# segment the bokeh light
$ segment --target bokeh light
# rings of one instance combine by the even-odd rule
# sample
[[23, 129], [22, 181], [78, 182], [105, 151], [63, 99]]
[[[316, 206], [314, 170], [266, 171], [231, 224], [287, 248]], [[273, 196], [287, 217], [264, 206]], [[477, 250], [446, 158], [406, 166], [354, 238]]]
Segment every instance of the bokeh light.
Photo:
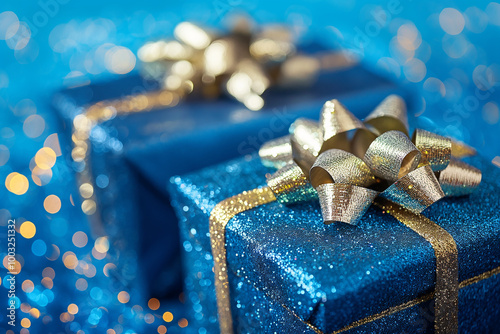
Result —
[[69, 313], [74, 315], [78, 313], [79, 309], [77, 305], [73, 303], [67, 306], [69, 307], [67, 308], [68, 312]]
[[7, 40], [13, 37], [17, 32], [19, 28], [20, 23], [18, 18], [16, 14], [14, 12], [10, 11], [0, 12], [0, 39], [3, 40]]
[[11, 192], [17, 195], [21, 195], [25, 194], [28, 190], [29, 186], [29, 182], [27, 178], [23, 175], [16, 172], [14, 172], [9, 174], [6, 178], [5, 183], [6, 188]]
[[168, 312], [164, 312], [162, 317], [165, 322], [169, 322], [173, 321], [174, 318], [172, 313], [167, 311]]
[[48, 169], [52, 168], [55, 164], [57, 156], [55, 152], [49, 147], [43, 147], [36, 153], [35, 157], [35, 161], [37, 166], [42, 169]]
[[72, 238], [72, 241], [75, 246], [79, 248], [82, 248], [86, 246], [88, 241], [88, 238], [85, 232], [80, 231], [76, 231], [78, 232], [75, 232]]
[[50, 195], [45, 198], [43, 205], [45, 210], [49, 213], [54, 214], [58, 212], [61, 208], [61, 202], [60, 198], [56, 195]]
[[96, 239], [94, 246], [98, 252], [102, 253], [106, 253], [109, 249], [110, 243], [109, 245], [109, 241], [107, 237], [100, 237]]
[[134, 69], [136, 62], [136, 58], [134, 54], [127, 47], [116, 46], [107, 51], [105, 56], [106, 62], [106, 66], [108, 70], [114, 73], [120, 74], [124, 74], [128, 73]]
[[35, 224], [34, 224], [30, 221], [24, 221], [20, 227], [20, 232], [23, 237], [27, 239], [30, 239], [34, 237], [36, 233], [36, 229]]
[[160, 308], [160, 303], [158, 299], [156, 298], [150, 298], [148, 302], [148, 307], [152, 310], [158, 310], [159, 306]]
[[444, 8], [439, 15], [439, 22], [443, 30], [447, 33], [451, 35], [456, 35], [460, 34], [463, 30], [465, 26], [465, 20], [463, 16], [457, 9], [453, 8]]
[[25, 121], [24, 120], [23, 129], [25, 134], [30, 138], [36, 138], [43, 134], [43, 133], [45, 129], [45, 120], [39, 115], [32, 115], [28, 117], [27, 117]]
[[10, 157], [10, 152], [8, 148], [4, 145], [0, 145], [0, 166], [1, 166], [5, 165], [8, 161]]
[[125, 291], [120, 291], [122, 292], [119, 292], [117, 297], [119, 302], [124, 304], [129, 302], [130, 298], [130, 297], [129, 293]]

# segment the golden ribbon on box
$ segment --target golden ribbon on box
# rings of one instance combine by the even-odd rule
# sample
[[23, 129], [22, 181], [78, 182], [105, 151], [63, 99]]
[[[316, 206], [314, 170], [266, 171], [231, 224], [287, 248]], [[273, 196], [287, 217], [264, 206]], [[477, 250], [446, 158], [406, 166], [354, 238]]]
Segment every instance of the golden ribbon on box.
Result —
[[[336, 99], [326, 102], [321, 112], [319, 123], [308, 119], [298, 119], [290, 126], [290, 135], [273, 140], [263, 145], [259, 152], [263, 165], [279, 168], [267, 181], [268, 186], [243, 193], [224, 200], [215, 207], [210, 216], [210, 230], [220, 328], [222, 333], [233, 333], [225, 243], [225, 227], [231, 218], [241, 212], [276, 200], [286, 205], [298, 202], [319, 199], [324, 223], [342, 222], [356, 225], [371, 204], [375, 204], [427, 240], [433, 247], [436, 258], [436, 283], [434, 292], [404, 304], [392, 307], [378, 314], [356, 322], [336, 332], [339, 333], [428, 300], [435, 298], [435, 333], [453, 333], [458, 331], [458, 290], [463, 285], [458, 283], [458, 257], [456, 245], [452, 235], [419, 213], [444, 196], [459, 196], [471, 193], [481, 182], [481, 171], [456, 159], [475, 154], [475, 150], [464, 144], [424, 130], [417, 129], [410, 140], [409, 136], [405, 102], [398, 96], [392, 95], [381, 102], [373, 112], [362, 123]], [[317, 334], [322, 332], [312, 325], [307, 323]]]
[[300, 88], [312, 84], [321, 70], [338, 70], [355, 65], [355, 60], [341, 52], [328, 52], [311, 56], [297, 52], [293, 32], [284, 26], [274, 25], [253, 29], [248, 19], [240, 18], [234, 25], [232, 31], [228, 34], [215, 33], [190, 22], [181, 22], [174, 29], [175, 39], [148, 42], [138, 50], [138, 56], [142, 63], [144, 77], [158, 81], [161, 89], [99, 102], [85, 108], [84, 112], [74, 117], [72, 138], [73, 144], [72, 157], [75, 162], [82, 163], [83, 169], [78, 175], [79, 192], [83, 200], [82, 211], [89, 216], [93, 233], [97, 236], [106, 235], [97, 206], [97, 200], [95, 194], [95, 178], [91, 170], [89, 138], [93, 127], [118, 115], [151, 111], [155, 109], [175, 107], [180, 101], [190, 95], [201, 96], [206, 99], [212, 99], [223, 95], [227, 95], [242, 103], [250, 110], [260, 110], [264, 105], [263, 93], [271, 87]]

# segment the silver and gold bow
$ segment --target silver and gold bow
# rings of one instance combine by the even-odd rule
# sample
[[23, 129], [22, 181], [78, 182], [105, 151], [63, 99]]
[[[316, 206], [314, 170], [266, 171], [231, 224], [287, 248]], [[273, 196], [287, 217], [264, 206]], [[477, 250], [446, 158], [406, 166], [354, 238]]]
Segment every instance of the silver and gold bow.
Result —
[[139, 49], [138, 54], [143, 63], [146, 76], [150, 77], [160, 82], [164, 89], [178, 92], [181, 96], [195, 92], [206, 98], [213, 98], [226, 94], [234, 98], [251, 110], [260, 110], [264, 105], [263, 94], [270, 86], [287, 87], [302, 87], [312, 83], [320, 70], [346, 67], [353, 64], [353, 60], [340, 52], [311, 56], [297, 53], [294, 36], [291, 30], [283, 26], [273, 25], [256, 31], [252, 30], [249, 21], [240, 18], [234, 26], [232, 32], [228, 34], [215, 33], [189, 22], [183, 22], [177, 25], [174, 31], [175, 39], [150, 42]]
[[326, 224], [338, 221], [356, 225], [371, 204], [378, 198], [389, 200], [412, 212], [418, 213], [445, 196], [458, 196], [470, 194], [481, 182], [481, 171], [457, 159], [475, 153], [473, 149], [464, 144], [428, 131], [417, 129], [409, 139], [406, 106], [402, 98], [393, 94], [384, 100], [362, 122], [337, 100], [327, 101], [322, 109], [319, 122], [301, 118], [295, 121], [290, 128], [290, 135], [270, 141], [262, 146], [259, 154], [265, 166], [280, 168], [266, 181], [280, 203], [289, 204], [319, 198], [323, 219]]

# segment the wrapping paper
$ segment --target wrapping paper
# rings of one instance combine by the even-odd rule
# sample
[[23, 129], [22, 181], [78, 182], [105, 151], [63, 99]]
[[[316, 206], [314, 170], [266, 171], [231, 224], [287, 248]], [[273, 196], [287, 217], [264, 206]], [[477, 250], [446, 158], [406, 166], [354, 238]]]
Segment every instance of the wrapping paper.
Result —
[[[435, 275], [435, 256], [430, 244], [392, 217], [378, 209], [370, 208], [357, 227], [339, 223], [326, 226], [322, 222], [319, 205], [313, 202], [287, 207], [274, 202], [239, 214], [229, 222], [226, 228], [226, 246], [228, 263], [232, 314], [236, 332], [249, 333], [334, 333], [347, 331], [354, 332], [433, 332], [433, 300], [424, 302], [386, 316], [379, 316], [388, 309], [400, 305], [433, 291]], [[459, 295], [459, 332], [493, 332], [500, 316], [499, 291], [500, 249], [497, 244], [500, 233], [498, 210], [500, 205], [498, 180], [500, 169], [481, 158], [473, 158], [468, 161], [483, 171], [483, 181], [473, 195], [452, 199], [443, 199], [422, 213], [449, 232], [457, 242], [461, 288]], [[186, 274], [185, 287], [192, 314], [191, 324], [212, 333], [218, 331], [208, 221], [211, 210], [220, 201], [233, 195], [265, 184], [265, 174], [272, 171], [262, 166], [258, 157], [251, 156], [184, 176], [172, 178], [171, 192], [180, 223]]]

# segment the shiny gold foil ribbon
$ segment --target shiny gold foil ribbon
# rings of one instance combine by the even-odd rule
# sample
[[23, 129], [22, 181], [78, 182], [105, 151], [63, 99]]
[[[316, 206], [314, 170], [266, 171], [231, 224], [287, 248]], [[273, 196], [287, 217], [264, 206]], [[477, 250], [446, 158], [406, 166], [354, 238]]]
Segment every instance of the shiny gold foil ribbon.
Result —
[[[290, 127], [290, 135], [266, 143], [259, 152], [264, 165], [280, 168], [268, 178], [268, 184], [274, 192], [279, 202], [285, 204], [307, 200], [315, 197], [314, 191], [310, 191], [308, 181], [315, 190], [320, 202], [324, 223], [339, 221], [355, 225], [376, 197], [386, 198], [417, 214], [445, 196], [458, 196], [470, 194], [481, 182], [481, 172], [475, 168], [455, 159], [455, 154], [463, 156], [474, 151], [448, 138], [420, 129], [416, 129], [411, 140], [408, 136], [408, 122], [406, 118], [406, 107], [402, 98], [391, 94], [362, 122], [337, 100], [327, 101], [321, 111], [319, 123], [311, 120], [298, 118]], [[293, 174], [285, 172], [292, 170]]]
[[459, 291], [458, 278], [459, 269], [458, 262], [458, 253], [455, 241], [451, 235], [441, 227], [424, 216], [419, 214], [414, 213], [386, 200], [379, 199], [374, 203], [381, 208], [418, 234], [431, 244], [434, 250], [436, 261], [436, 280], [434, 293], [435, 303], [435, 333], [458, 333], [458, 289]]

